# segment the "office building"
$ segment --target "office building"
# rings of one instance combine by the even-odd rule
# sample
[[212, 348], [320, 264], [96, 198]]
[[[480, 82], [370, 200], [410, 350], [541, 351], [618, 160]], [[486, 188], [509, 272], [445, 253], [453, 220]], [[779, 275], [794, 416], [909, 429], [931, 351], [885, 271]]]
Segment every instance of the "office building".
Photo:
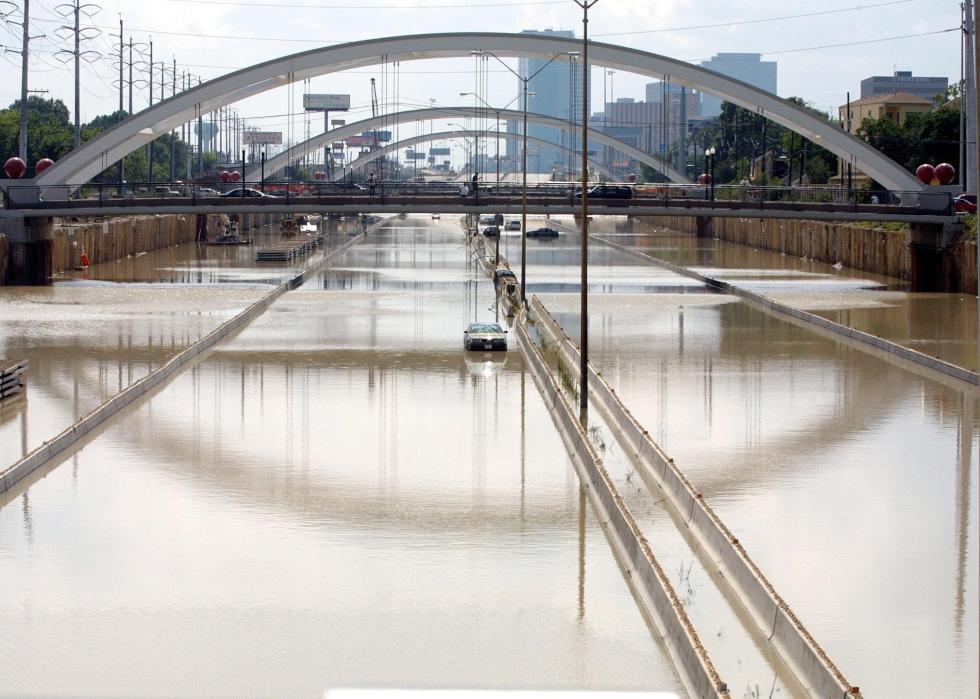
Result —
[[911, 71], [896, 71], [890, 76], [871, 76], [861, 81], [861, 90], [860, 95], [862, 99], [883, 95], [889, 95], [897, 93], [906, 93], [929, 101], [934, 104], [937, 95], [944, 95], [950, 81], [945, 77], [932, 77], [914, 76]]
[[[580, 62], [573, 60], [557, 59], [541, 71], [549, 60], [537, 58], [519, 58], [518, 74], [523, 78], [537, 74], [528, 84], [529, 95], [527, 108], [529, 112], [541, 114], [581, 124], [582, 116], [582, 70]], [[575, 162], [570, 154], [558, 147], [539, 146], [532, 148], [529, 144], [528, 153], [528, 172], [549, 173], [555, 171], [563, 174], [575, 169]], [[541, 125], [529, 124], [528, 131], [529, 135], [575, 150], [581, 142], [579, 135]], [[549, 30], [542, 31], [526, 30], [524, 33], [574, 38], [574, 32]], [[521, 145], [519, 141], [509, 142], [507, 153], [519, 161]], [[508, 121], [508, 132], [521, 133], [522, 124], [516, 121]], [[523, 81], [517, 80], [518, 93], [523, 95]], [[518, 109], [523, 109], [523, 96], [518, 102]]]
[[[702, 61], [701, 66], [708, 69], [736, 79], [772, 93], [777, 93], [777, 63], [773, 61], [761, 61], [761, 54], [753, 53], [719, 53], [707, 61]], [[705, 94], [701, 101], [701, 114], [706, 117], [718, 116], [721, 111], [721, 99]]]

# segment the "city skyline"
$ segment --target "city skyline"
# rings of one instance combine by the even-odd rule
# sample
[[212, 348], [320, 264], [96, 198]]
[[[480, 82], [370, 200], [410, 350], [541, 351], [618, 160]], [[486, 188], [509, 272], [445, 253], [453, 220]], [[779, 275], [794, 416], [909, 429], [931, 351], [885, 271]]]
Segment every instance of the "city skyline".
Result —
[[[860, 4], [853, 0], [799, 3], [791, 12], [777, 12], [764, 2], [742, 2], [736, 14], [718, 0], [707, 0], [694, 9], [674, 0], [654, 5], [604, 0], [590, 13], [590, 36], [596, 41], [619, 44], [699, 63], [719, 53], [757, 53], [779, 64], [779, 95], [800, 97], [833, 114], [848, 90], [857, 95], [862, 78], [910, 69], [915, 75], [948, 75], [951, 85], [959, 79], [959, 31], [929, 34], [959, 25], [959, 3], [906, 0]], [[378, 0], [355, 7], [338, 2], [313, 4], [298, 0], [287, 3], [166, 0], [146, 6], [118, 0], [104, 2], [102, 10], [89, 21], [104, 33], [87, 46], [104, 57], [82, 67], [81, 115], [83, 123], [119, 107], [115, 81], [119, 66], [105, 58], [118, 47], [118, 12], [125, 20], [124, 36], [138, 42], [154, 40], [154, 61], [177, 66], [179, 84], [185, 70], [205, 80], [269, 59], [331, 43], [422, 32], [565, 30], [581, 35], [580, 13], [570, 0], [517, 3], [496, 0], [466, 5], [455, 0]], [[312, 92], [349, 93], [352, 97], [351, 122], [370, 114], [369, 80], [376, 77], [382, 111], [429, 106], [454, 106], [470, 102], [458, 93], [472, 89], [476, 60], [453, 59], [406, 63], [397, 67], [368, 69], [316, 78], [308, 86]], [[66, 44], [52, 32], [61, 20], [50, 2], [32, 1], [32, 34], [46, 34], [32, 43], [31, 89], [47, 89], [45, 96], [73, 105], [71, 64], [62, 65], [53, 54]], [[282, 132], [287, 143], [303, 140], [307, 129], [301, 103], [302, 83], [248, 99], [235, 105], [253, 128]], [[499, 64], [486, 72], [487, 97], [499, 108], [517, 96], [514, 76]], [[7, 92], [0, 91], [5, 107], [19, 97], [19, 55], [7, 52], [3, 68]], [[616, 96], [643, 100], [649, 78], [617, 72]], [[602, 108], [602, 68], [593, 65], [590, 113]], [[7, 17], [6, 49], [19, 48], [15, 14]], [[136, 112], [147, 106], [147, 91], [136, 86], [134, 104]], [[520, 61], [505, 59], [515, 70]], [[320, 131], [313, 116], [312, 133]], [[168, 76], [167, 95], [173, 82]]]

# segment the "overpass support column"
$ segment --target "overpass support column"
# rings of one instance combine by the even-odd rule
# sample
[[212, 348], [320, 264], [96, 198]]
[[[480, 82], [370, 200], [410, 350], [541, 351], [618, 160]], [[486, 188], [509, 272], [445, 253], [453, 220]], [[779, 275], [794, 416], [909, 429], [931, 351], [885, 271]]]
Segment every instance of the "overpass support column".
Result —
[[714, 238], [713, 223], [713, 217], [699, 216], [696, 219], [696, 238]]
[[909, 224], [907, 243], [909, 250], [910, 283], [913, 291], [927, 292], [940, 291], [949, 291], [955, 288], [952, 277], [953, 273], [953, 261], [945, 248], [960, 234], [960, 224], [933, 224], [913, 222]]
[[5, 285], [47, 285], [51, 283], [52, 269], [52, 249], [54, 233], [53, 218], [25, 218], [13, 220], [5, 232], [9, 241]]

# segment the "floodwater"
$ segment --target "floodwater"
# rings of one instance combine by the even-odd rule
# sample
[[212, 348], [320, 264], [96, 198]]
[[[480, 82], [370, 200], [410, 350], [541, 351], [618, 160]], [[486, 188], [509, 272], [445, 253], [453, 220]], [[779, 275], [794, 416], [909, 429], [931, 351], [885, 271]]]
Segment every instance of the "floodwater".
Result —
[[725, 281], [853, 328], [876, 335], [974, 371], [978, 371], [978, 309], [976, 295], [961, 293], [912, 293], [907, 282], [894, 278], [846, 268], [716, 239], [702, 239], [641, 222], [629, 222], [619, 217], [598, 218], [592, 232], [670, 262], [686, 266], [704, 275]]
[[[846, 676], [869, 696], [977, 696], [980, 657], [978, 563], [978, 402], [976, 392], [961, 393], [757, 311], [728, 296], [706, 293], [701, 286], [597, 245], [590, 252], [590, 356], [636, 416], [695, 484]], [[547, 248], [529, 247], [529, 293], [538, 293], [573, 338], [578, 337], [578, 238], [564, 237]], [[618, 466], [617, 480], [668, 570], [677, 570], [682, 549], [658, 534], [672, 528], [666, 514], [626, 466]], [[714, 637], [700, 629], [723, 674], [737, 692], [769, 691], [769, 683], [743, 680], [724, 648], [728, 624]], [[690, 591], [689, 610], [698, 622], [701, 591], [710, 588], [709, 576], [697, 564], [676, 578]], [[784, 289], [792, 293], [794, 284], [786, 279]]]
[[[0, 470], [19, 459], [134, 382], [266, 294], [308, 260], [299, 260], [295, 264], [256, 266], [254, 247], [202, 246], [192, 243], [102, 264], [68, 276], [49, 287], [0, 287], [0, 357], [30, 360], [25, 398], [0, 404]], [[279, 237], [278, 228], [267, 227], [255, 233], [257, 247]], [[343, 243], [347, 234], [346, 229], [328, 237], [329, 245]]]
[[663, 649], [640, 613], [517, 350], [494, 355], [461, 351], [461, 331], [467, 322], [494, 318], [492, 286], [470, 260], [457, 222], [406, 219], [349, 250], [326, 272], [280, 300], [242, 332], [139, 407], [130, 409], [101, 435], [0, 508], [0, 657], [5, 658], [0, 696], [320, 696], [326, 687], [351, 686], [657, 690], [681, 691]]

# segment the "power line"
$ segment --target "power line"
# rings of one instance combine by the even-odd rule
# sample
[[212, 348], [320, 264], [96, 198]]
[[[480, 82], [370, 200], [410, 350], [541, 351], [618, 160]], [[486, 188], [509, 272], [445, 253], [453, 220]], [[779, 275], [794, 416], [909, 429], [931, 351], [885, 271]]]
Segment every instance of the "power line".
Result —
[[816, 11], [791, 15], [721, 22], [717, 23], [645, 30], [593, 34], [595, 36], [622, 36], [680, 31], [710, 29], [781, 21], [827, 15], [831, 15], [889, 6], [912, 3], [918, 0], [890, 0], [886, 2], [828, 10]]
[[291, 4], [264, 2], [254, 3], [244, 3], [233, 0], [169, 0], [173, 2], [188, 3], [198, 5], [204, 4], [217, 5], [230, 5], [239, 8], [280, 8], [315, 10], [340, 10], [344, 9], [367, 10], [378, 10], [383, 9], [406, 10], [451, 9], [469, 10], [475, 8], [507, 7], [520, 9], [529, 6], [561, 5], [566, 4], [567, 0], [542, 0], [514, 2], [486, 2], [459, 4], [450, 4], [428, 5], [424, 7], [405, 5], [332, 5]]
[[841, 43], [793, 49], [789, 49], [774, 51], [761, 52], [761, 55], [773, 55], [802, 52], [816, 50], [871, 44], [904, 39], [935, 35], [957, 31], [961, 31], [961, 27], [957, 26], [952, 28], [911, 34], [859, 41]]

